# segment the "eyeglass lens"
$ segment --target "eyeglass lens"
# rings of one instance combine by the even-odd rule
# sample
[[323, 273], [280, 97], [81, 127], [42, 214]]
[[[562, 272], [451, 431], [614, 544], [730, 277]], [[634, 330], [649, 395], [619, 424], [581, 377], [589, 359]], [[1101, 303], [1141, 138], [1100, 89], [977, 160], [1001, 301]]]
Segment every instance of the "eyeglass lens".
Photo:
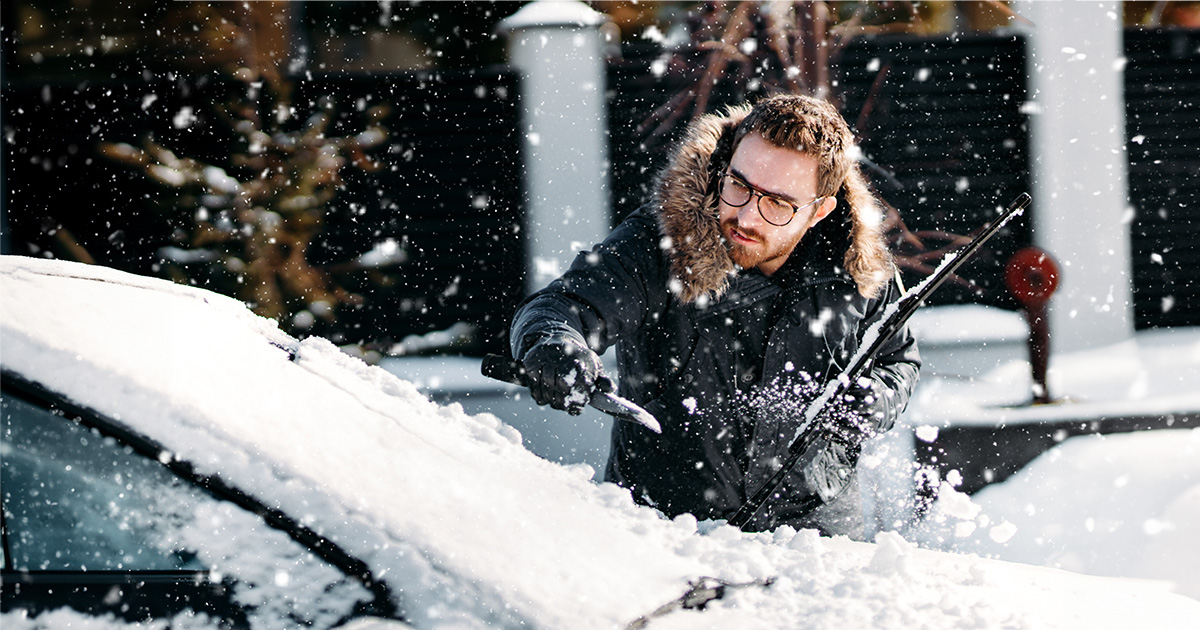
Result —
[[754, 196], [758, 196], [757, 208], [764, 220], [774, 225], [781, 226], [790, 222], [796, 210], [791, 204], [780, 199], [752, 189], [745, 182], [727, 173], [722, 180], [721, 197], [729, 206], [741, 207], [749, 203]]

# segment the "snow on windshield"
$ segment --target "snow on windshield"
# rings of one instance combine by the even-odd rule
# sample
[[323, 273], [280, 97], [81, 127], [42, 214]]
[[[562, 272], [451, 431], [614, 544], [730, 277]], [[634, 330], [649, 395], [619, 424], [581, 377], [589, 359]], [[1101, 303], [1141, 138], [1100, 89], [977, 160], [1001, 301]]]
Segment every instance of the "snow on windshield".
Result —
[[[689, 581], [708, 576], [732, 583], [772, 581], [769, 587], [730, 588], [728, 597], [700, 611], [679, 610], [653, 619], [648, 627], [790, 627], [799, 619], [812, 629], [859, 627], [985, 628], [1006, 627], [1069, 628], [1175, 627], [1200, 615], [1200, 604], [1148, 583], [1081, 576], [1073, 573], [924, 550], [888, 532], [872, 544], [821, 538], [811, 531], [746, 534], [726, 525], [681, 517], [669, 521], [632, 502], [626, 490], [595, 482], [592, 467], [554, 465], [527, 452], [518, 433], [488, 414], [469, 416], [457, 405], [435, 406], [409, 383], [342, 353], [327, 341], [313, 338], [297, 344], [237, 305], [203, 292], [118, 274], [121, 284], [77, 281], [32, 272], [109, 275], [107, 271], [35, 261], [4, 260], [0, 296], [4, 338], [3, 365], [72, 392], [83, 402], [165, 442], [171, 456], [192, 461], [204, 472], [215, 472], [328, 536], [403, 592], [404, 615], [416, 627], [510, 626], [567, 627], [621, 627], [682, 595]], [[266, 340], [293, 345], [287, 353]], [[300, 588], [286, 578], [280, 588]]]

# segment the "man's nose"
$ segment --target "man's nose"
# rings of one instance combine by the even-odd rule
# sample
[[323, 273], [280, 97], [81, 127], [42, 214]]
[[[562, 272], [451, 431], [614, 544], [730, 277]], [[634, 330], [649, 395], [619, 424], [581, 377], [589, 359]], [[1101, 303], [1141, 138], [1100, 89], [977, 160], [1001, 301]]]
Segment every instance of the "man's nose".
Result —
[[741, 206], [738, 210], [738, 221], [739, 225], [756, 225], [762, 222], [762, 218], [758, 208], [758, 204], [761, 198], [757, 195], [753, 195], [747, 204]]

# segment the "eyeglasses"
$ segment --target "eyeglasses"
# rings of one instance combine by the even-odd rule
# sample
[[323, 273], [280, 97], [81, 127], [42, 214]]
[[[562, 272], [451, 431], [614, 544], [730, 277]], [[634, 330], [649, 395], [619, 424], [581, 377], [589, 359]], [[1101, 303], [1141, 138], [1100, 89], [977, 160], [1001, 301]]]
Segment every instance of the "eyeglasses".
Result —
[[824, 196], [818, 197], [809, 202], [799, 206], [778, 196], [760, 190], [750, 184], [740, 177], [729, 171], [723, 171], [719, 194], [722, 201], [733, 207], [742, 207], [758, 196], [757, 209], [761, 217], [768, 223], [775, 226], [785, 226], [792, 220], [796, 213], [823, 200]]

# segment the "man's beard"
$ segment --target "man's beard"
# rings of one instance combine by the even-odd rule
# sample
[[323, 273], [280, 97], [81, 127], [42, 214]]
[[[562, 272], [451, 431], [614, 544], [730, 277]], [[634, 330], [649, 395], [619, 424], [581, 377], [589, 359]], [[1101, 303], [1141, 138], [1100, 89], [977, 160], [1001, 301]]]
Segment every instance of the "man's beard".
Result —
[[[754, 268], [769, 260], [790, 255], [798, 243], [804, 232], [797, 235], [795, 239], [771, 244], [762, 234], [739, 227], [735, 217], [722, 222], [722, 233], [725, 239], [729, 256], [734, 263], [744, 270]], [[754, 244], [745, 244], [736, 242], [731, 238], [730, 233], [736, 227], [740, 233], [754, 240]]]

